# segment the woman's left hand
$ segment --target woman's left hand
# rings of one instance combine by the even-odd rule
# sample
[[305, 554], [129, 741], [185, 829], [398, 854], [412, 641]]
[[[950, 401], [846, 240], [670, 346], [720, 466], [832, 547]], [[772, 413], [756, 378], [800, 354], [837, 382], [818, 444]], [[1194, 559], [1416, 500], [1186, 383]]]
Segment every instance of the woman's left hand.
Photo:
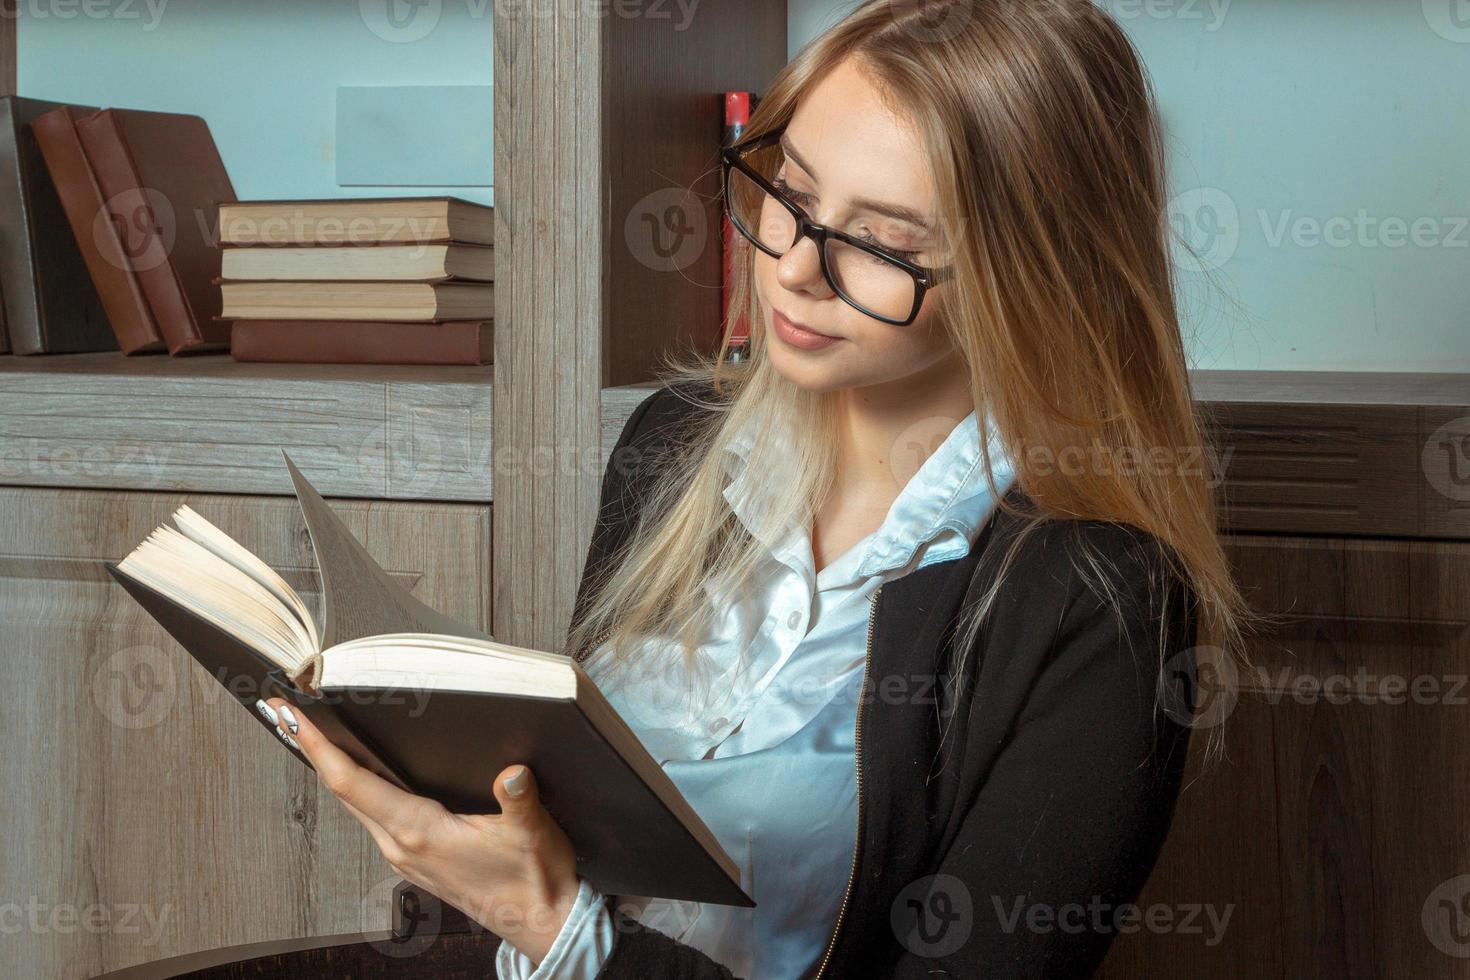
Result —
[[512, 765], [498, 774], [492, 788], [503, 812], [498, 815], [455, 815], [437, 802], [403, 791], [355, 762], [281, 698], [268, 702], [276, 714], [278, 728], [295, 739], [324, 784], [371, 835], [393, 871], [465, 913], [539, 964], [563, 926], [580, 886], [572, 843], [540, 803], [535, 780], [528, 766]]

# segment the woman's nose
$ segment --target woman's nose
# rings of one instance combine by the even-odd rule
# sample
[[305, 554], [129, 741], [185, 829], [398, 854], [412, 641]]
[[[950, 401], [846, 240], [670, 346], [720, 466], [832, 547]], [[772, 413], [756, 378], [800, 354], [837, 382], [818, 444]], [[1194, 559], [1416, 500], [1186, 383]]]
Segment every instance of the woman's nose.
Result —
[[793, 292], [804, 292], [819, 298], [825, 298], [834, 294], [825, 279], [821, 269], [821, 259], [817, 243], [809, 238], [803, 237], [777, 261], [777, 280], [783, 288]]

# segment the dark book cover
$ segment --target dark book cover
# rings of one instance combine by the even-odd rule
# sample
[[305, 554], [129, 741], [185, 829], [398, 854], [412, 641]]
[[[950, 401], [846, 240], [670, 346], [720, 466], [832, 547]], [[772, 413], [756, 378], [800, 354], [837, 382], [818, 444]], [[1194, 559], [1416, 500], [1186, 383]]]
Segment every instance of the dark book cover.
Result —
[[[14, 353], [27, 354], [116, 350], [118, 345], [76, 239], [70, 227], [57, 190], [30, 125], [33, 119], [63, 106], [59, 103], [9, 96], [0, 98], [0, 287], [9, 346]], [[75, 106], [76, 111], [93, 111]]]

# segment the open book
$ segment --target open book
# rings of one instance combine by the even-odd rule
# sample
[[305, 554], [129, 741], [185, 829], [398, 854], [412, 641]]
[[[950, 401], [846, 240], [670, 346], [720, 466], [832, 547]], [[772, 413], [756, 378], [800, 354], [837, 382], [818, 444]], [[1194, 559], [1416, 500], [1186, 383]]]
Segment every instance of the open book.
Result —
[[543, 801], [575, 846], [579, 872], [606, 894], [648, 896], [751, 907], [736, 865], [630, 729], [575, 662], [566, 656], [502, 644], [425, 606], [385, 572], [287, 458], [321, 575], [324, 621], [317, 625], [306, 602], [268, 565], [186, 505], [109, 571], [182, 647], [266, 727], [277, 730], [258, 708], [267, 698], [284, 697], [359, 763], [399, 786], [463, 813], [499, 812], [490, 785], [505, 766], [524, 762], [536, 773]]

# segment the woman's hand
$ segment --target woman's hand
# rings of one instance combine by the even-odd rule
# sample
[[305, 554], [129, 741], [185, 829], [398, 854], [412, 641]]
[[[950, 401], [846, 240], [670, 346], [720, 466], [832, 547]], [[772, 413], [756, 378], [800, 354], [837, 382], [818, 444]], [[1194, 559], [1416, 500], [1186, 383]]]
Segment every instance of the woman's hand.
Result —
[[394, 871], [465, 913], [539, 964], [563, 926], [580, 886], [571, 841], [540, 804], [533, 773], [525, 766], [510, 766], [497, 775], [492, 789], [502, 809], [501, 815], [464, 815], [452, 813], [437, 802], [405, 792], [354, 762], [282, 698], [270, 700], [279, 729], [295, 739], [325, 785], [369, 832]]

